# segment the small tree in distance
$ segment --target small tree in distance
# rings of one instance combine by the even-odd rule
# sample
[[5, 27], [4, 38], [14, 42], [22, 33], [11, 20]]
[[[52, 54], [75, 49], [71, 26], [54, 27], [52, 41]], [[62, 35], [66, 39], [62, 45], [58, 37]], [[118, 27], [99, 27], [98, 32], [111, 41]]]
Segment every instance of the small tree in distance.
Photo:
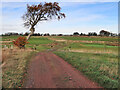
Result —
[[78, 32], [74, 32], [73, 35], [79, 35], [79, 33]]
[[58, 19], [58, 20], [64, 17], [65, 19], [65, 14], [60, 12], [61, 11], [61, 7], [59, 6], [57, 2], [52, 3], [50, 2], [48, 3], [44, 2], [46, 3], [41, 3], [37, 5], [30, 5], [32, 6], [28, 5], [27, 6], [27, 11], [22, 17], [24, 21], [24, 26], [30, 28], [30, 32], [31, 31], [27, 38], [27, 41], [34, 32], [35, 30], [35, 26], [39, 23], [38, 22], [46, 20], [52, 19], [53, 17]]

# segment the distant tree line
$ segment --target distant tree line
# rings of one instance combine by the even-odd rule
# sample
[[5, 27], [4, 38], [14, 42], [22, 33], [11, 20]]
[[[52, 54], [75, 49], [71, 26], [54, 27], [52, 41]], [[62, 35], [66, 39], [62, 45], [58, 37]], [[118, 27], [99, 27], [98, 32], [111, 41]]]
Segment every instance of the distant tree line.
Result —
[[75, 36], [120, 36], [120, 32], [119, 34], [115, 33], [110, 33], [109, 31], [101, 30], [98, 35], [96, 32], [90, 32], [87, 34], [75, 32], [72, 34]]
[[[120, 32], [119, 34], [115, 33], [111, 33], [107, 31], [103, 30], [101, 30], [98, 35], [96, 32], [88, 32], [88, 34], [83, 33], [75, 32], [72, 34], [70, 35], [66, 34], [68, 35], [60, 34], [51, 34], [47, 33], [43, 34], [37, 33], [35, 33], [31, 36], [120, 36]], [[27, 32], [23, 34], [24, 33], [18, 33], [11, 32], [7, 33], [1, 35], [3, 36], [9, 36], [14, 35], [27, 36], [29, 35], [29, 32]]]

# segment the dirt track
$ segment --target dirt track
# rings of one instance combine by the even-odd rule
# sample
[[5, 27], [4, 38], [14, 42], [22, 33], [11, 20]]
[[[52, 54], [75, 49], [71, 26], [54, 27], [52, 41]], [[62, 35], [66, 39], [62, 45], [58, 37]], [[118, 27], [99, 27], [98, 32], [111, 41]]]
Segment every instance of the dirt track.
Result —
[[74, 68], [69, 64], [59, 57], [54, 54], [50, 52], [41, 52], [43, 53], [38, 53], [35, 57], [31, 62], [29, 66], [27, 79], [24, 86], [26, 88], [100, 88], [97, 84], [91, 81], [81, 73], [79, 71]]

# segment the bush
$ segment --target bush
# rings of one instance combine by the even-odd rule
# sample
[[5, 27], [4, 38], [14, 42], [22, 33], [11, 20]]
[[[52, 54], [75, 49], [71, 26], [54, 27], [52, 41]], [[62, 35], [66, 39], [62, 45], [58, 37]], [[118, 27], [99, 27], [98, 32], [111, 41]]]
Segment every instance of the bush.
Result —
[[25, 48], [25, 44], [27, 44], [28, 43], [26, 38], [24, 37], [20, 37], [22, 36], [18, 37], [14, 42], [13, 40], [14, 45], [15, 45], [21, 49], [21, 48]]

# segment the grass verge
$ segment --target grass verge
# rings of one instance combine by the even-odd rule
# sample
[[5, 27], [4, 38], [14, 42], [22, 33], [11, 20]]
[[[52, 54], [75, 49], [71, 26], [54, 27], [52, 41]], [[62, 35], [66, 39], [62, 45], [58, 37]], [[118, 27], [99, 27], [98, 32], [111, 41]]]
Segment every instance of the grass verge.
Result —
[[72, 65], [72, 66], [76, 68], [80, 71], [90, 79], [96, 82], [101, 86], [105, 88], [117, 88], [119, 84], [118, 79], [119, 81], [118, 70], [118, 56], [116, 55], [108, 54], [110, 55], [106, 54], [99, 54], [85, 53], [69, 52], [53, 52], [57, 55], [61, 57], [66, 61]]
[[19, 88], [23, 86], [23, 81], [22, 81], [26, 72], [27, 64], [29, 63], [30, 59], [36, 52], [26, 51], [26, 50], [24, 51], [19, 50], [15, 51], [11, 51], [13, 52], [9, 54], [11, 54], [11, 57], [7, 58], [7, 60], [5, 60], [5, 64], [2, 68], [2, 76], [3, 74], [2, 81], [2, 87], [5, 88]]

